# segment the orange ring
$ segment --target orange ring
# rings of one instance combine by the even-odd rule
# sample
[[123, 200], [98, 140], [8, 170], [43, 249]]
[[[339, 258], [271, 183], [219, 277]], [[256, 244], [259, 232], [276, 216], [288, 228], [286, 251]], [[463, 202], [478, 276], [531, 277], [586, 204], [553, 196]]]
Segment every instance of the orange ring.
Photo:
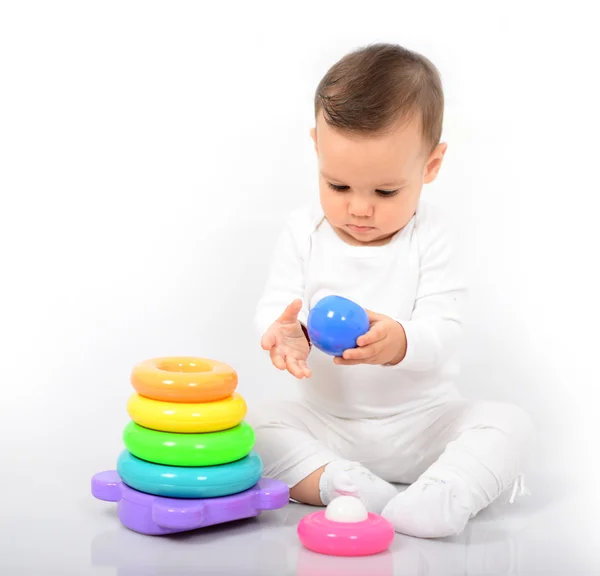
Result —
[[238, 384], [237, 373], [227, 364], [209, 359], [193, 357], [162, 357], [148, 360], [135, 365], [131, 375], [131, 383], [134, 389], [141, 395], [154, 400], [191, 403], [209, 402], [223, 399], [233, 394]]

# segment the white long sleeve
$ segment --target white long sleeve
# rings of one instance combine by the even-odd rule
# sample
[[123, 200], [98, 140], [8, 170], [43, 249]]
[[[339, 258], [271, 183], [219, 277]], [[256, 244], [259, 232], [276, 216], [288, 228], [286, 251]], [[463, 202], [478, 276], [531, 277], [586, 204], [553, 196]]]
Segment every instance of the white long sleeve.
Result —
[[455, 262], [451, 242], [440, 223], [434, 217], [418, 220], [419, 246], [419, 280], [415, 303], [410, 319], [395, 318], [403, 325], [407, 339], [407, 350], [405, 359], [394, 367], [401, 370], [410, 370], [425, 371], [435, 369], [449, 360], [456, 352], [461, 333], [461, 310], [465, 288]]
[[299, 321], [306, 326], [309, 310], [308, 305], [304, 298], [306, 282], [305, 276], [307, 259], [309, 255], [310, 237], [320, 219], [318, 212], [302, 209], [292, 213], [287, 220], [275, 244], [265, 287], [256, 309], [254, 320], [256, 329], [261, 337], [272, 323], [279, 317], [287, 306], [294, 300], [298, 298], [303, 299], [303, 306], [299, 314]]
[[371, 417], [392, 414], [424, 401], [435, 401], [441, 397], [456, 394], [453, 382], [457, 369], [455, 353], [461, 329], [460, 308], [465, 289], [453, 258], [451, 246], [441, 224], [440, 216], [434, 207], [421, 202], [414, 218], [384, 246], [351, 246], [341, 240], [324, 217], [319, 207], [306, 207], [290, 216], [276, 244], [264, 291], [256, 309], [255, 323], [260, 336], [279, 317], [287, 305], [299, 297], [304, 303], [299, 318], [305, 325], [310, 310], [324, 295], [335, 294], [346, 297], [371, 310], [394, 318], [402, 324], [406, 332], [408, 344], [406, 358], [396, 366], [335, 366], [332, 358], [313, 347], [308, 361], [314, 375], [298, 384], [304, 398], [341, 417]]

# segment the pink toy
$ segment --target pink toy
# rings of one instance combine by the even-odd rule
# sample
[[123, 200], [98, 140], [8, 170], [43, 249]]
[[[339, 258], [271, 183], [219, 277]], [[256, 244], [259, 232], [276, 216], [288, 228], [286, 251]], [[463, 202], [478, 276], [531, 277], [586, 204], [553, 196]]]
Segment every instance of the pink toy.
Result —
[[394, 530], [392, 525], [381, 516], [373, 513], [368, 513], [360, 501], [352, 496], [341, 496], [331, 502], [326, 511], [315, 512], [303, 518], [298, 525], [298, 535], [301, 542], [308, 549], [323, 554], [339, 556], [365, 556], [379, 553], [388, 549], [394, 538]]

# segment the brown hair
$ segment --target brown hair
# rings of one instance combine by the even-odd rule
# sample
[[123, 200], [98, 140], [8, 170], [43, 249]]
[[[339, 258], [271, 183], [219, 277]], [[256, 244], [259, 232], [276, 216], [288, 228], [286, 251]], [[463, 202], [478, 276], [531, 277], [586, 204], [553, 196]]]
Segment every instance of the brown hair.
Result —
[[327, 123], [336, 128], [362, 134], [380, 133], [394, 126], [399, 120], [407, 121], [417, 112], [420, 116], [424, 140], [431, 146], [430, 151], [440, 142], [443, 120], [444, 98], [441, 80], [437, 69], [428, 59], [421, 55], [394, 44], [374, 44], [349, 53], [330, 68], [318, 85], [315, 96], [315, 117], [322, 109]]

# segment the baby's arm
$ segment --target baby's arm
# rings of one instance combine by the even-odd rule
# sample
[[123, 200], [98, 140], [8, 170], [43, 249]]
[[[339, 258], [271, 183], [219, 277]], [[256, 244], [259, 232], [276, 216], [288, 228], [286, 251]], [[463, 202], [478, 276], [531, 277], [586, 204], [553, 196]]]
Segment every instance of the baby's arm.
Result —
[[434, 369], [451, 357], [457, 346], [461, 330], [461, 318], [460, 311], [465, 289], [457, 270], [449, 239], [435, 214], [428, 213], [431, 208], [427, 207], [419, 213], [416, 226], [416, 235], [419, 251], [419, 278], [416, 298], [410, 318], [394, 318], [367, 310], [371, 325], [368, 332], [357, 339], [357, 347], [344, 351], [343, 358], [335, 358], [334, 363], [341, 365], [351, 365], [364, 363], [391, 366], [401, 370], [424, 371]]
[[255, 311], [254, 324], [261, 338], [267, 330], [280, 316], [289, 304], [298, 298], [303, 301], [302, 307], [298, 315], [298, 319], [305, 327], [308, 316], [308, 311], [304, 301], [304, 256], [302, 252], [302, 242], [297, 230], [297, 225], [293, 216], [288, 221], [277, 239], [273, 253], [264, 289]]
[[276, 244], [265, 288], [257, 306], [255, 317], [255, 323], [261, 337], [261, 347], [269, 352], [273, 365], [281, 370], [286, 370], [297, 378], [310, 377], [311, 372], [306, 363], [311, 350], [306, 328], [308, 314], [304, 301], [304, 266], [305, 258], [302, 253], [305, 243], [300, 233], [302, 229], [297, 226], [293, 215], [279, 238]]
[[420, 259], [420, 273], [416, 299], [410, 319], [395, 318], [404, 328], [407, 344], [406, 353], [402, 361], [395, 366], [399, 369], [421, 371], [433, 369], [449, 359], [457, 349], [461, 332], [461, 309], [466, 291], [464, 283], [457, 266], [450, 239], [439, 219], [438, 213], [432, 212], [432, 207], [428, 206], [419, 224], [418, 236]]

